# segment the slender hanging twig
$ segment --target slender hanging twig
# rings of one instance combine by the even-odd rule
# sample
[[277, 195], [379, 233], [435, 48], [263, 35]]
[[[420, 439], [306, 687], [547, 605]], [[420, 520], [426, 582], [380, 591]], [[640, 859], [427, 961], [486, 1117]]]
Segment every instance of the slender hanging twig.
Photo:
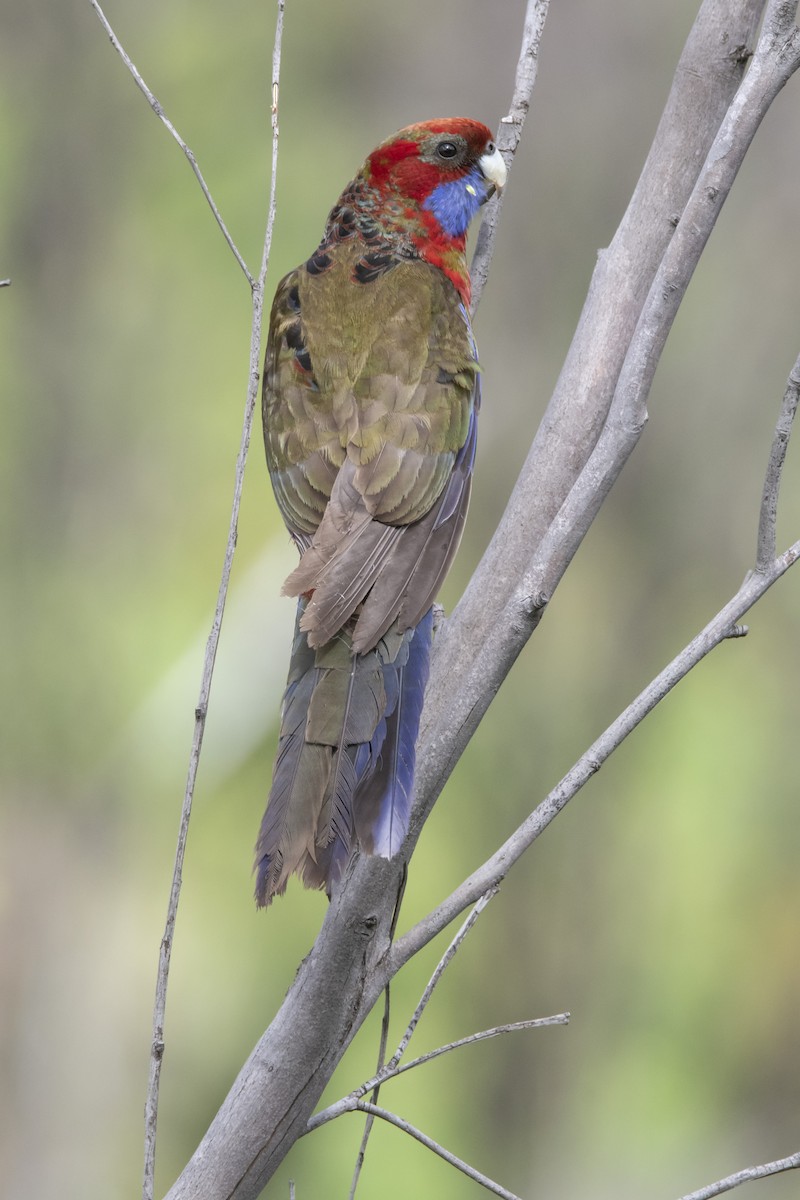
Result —
[[252, 288], [256, 283], [229, 232], [215, 203], [192, 150], [183, 139], [166, 115], [160, 103], [145, 82], [143, 78], [117, 37], [97, 0], [89, 0], [105, 29], [114, 48], [120, 56], [154, 112], [180, 147], [187, 159], [224, 237]]
[[271, 120], [272, 130], [272, 163], [268, 215], [259, 274], [255, 279], [244, 262], [224, 223], [192, 152], [165, 114], [161, 106], [124, 49], [96, 0], [90, 0], [113, 45], [156, 114], [185, 153], [227, 243], [248, 280], [252, 296], [252, 313], [249, 380], [239, 450], [236, 462], [234, 490], [228, 536], [216, 607], [206, 647], [199, 697], [195, 712], [195, 726], [183, 802], [164, 934], [161, 941], [153, 1016], [153, 1028], [147, 1096], [145, 1106], [145, 1143], [142, 1200], [152, 1200], [154, 1191], [155, 1154], [160, 1076], [164, 1050], [164, 1023], [170, 962], [188, 831], [211, 684], [237, 538], [239, 514], [245, 467], [260, 376], [261, 332], [265, 282], [275, 218], [278, 139], [278, 103], [280, 64], [285, 0], [277, 0], [277, 19], [273, 56]]

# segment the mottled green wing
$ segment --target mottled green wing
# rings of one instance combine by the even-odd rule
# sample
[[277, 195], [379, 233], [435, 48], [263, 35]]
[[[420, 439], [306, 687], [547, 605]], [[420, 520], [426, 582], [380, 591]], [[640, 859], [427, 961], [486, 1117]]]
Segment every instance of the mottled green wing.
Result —
[[278, 503], [291, 531], [305, 553], [283, 589], [292, 595], [313, 592], [302, 622], [312, 646], [326, 643], [361, 605], [353, 646], [359, 652], [373, 645], [398, 616], [407, 629], [427, 610], [452, 558], [463, 524], [469, 492], [478, 370], [468, 318], [456, 290], [442, 273], [419, 261], [401, 261], [364, 283], [355, 270], [358, 246], [336, 246], [324, 271], [314, 274], [301, 267], [280, 285], [273, 310], [265, 374], [264, 407], [267, 454]]

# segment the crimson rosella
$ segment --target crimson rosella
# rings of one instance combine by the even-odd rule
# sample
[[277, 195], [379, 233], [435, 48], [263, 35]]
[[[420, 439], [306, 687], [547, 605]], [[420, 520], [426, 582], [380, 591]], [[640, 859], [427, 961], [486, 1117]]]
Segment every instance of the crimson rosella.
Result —
[[292, 871], [309, 887], [334, 889], [356, 841], [365, 852], [391, 858], [407, 833], [418, 733], [432, 638], [432, 604], [461, 538], [470, 492], [480, 394], [478, 361], [469, 319], [470, 283], [465, 248], [467, 228], [481, 205], [506, 181], [506, 167], [487, 127], [471, 119], [449, 118], [409, 125], [372, 151], [329, 215], [322, 241], [308, 260], [281, 280], [272, 306], [263, 381], [263, 415], [267, 462], [278, 507], [302, 557], [282, 589], [300, 598], [271, 790], [256, 849], [256, 899], [262, 907], [284, 891]]

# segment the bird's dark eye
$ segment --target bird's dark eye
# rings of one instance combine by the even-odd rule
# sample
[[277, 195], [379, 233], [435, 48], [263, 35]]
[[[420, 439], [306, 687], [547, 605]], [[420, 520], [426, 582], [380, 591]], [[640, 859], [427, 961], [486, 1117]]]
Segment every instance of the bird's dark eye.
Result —
[[457, 156], [458, 152], [458, 148], [456, 144], [450, 141], [443, 141], [437, 144], [436, 151], [437, 155], [443, 159], [451, 159]]
[[485, 153], [489, 155], [493, 154], [496, 149], [495, 143], [493, 141], [489, 141], [485, 148]]

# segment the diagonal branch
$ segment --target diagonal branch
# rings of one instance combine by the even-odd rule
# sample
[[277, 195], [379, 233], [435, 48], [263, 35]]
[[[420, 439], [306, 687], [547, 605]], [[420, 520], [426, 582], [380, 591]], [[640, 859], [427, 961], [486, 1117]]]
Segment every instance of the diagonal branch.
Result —
[[391, 1124], [408, 1134], [474, 1181], [504, 1200], [520, 1200], [520, 1198], [478, 1171], [443, 1147], [411, 1124], [390, 1111], [362, 1100], [358, 1108]]
[[709, 1200], [744, 1183], [753, 1181], [788, 1171], [800, 1168], [800, 1152], [786, 1158], [745, 1169], [684, 1196], [680, 1200]]
[[[611, 249], [602, 255], [567, 365], [578, 355], [571, 381], [575, 391], [563, 396], [560, 382], [500, 525], [457, 608], [437, 637], [426, 701], [417, 774], [417, 800], [411, 821], [412, 839], [416, 837], [455, 764], [534, 629], [610, 489], [640, 438], [646, 418], [646, 401], [657, 363], [681, 300], [745, 154], [771, 102], [800, 63], [800, 33], [776, 37], [768, 20], [745, 78], [702, 152], [705, 163], [686, 185], [685, 197], [673, 195], [669, 210], [651, 194], [651, 154], [629, 211]], [[630, 263], [637, 261], [638, 243], [630, 244], [627, 234], [640, 190], [651, 222], [653, 207], [669, 229], [636, 315], [627, 310], [628, 329], [602, 330], [620, 296], [627, 300], [631, 292]], [[674, 86], [683, 86], [694, 56], [686, 50]], [[671, 148], [675, 135], [669, 123], [660, 134]], [[668, 218], [676, 200], [682, 215], [676, 224]], [[604, 389], [610, 388], [607, 412], [600, 413]], [[719, 5], [706, 3], [695, 26], [702, 24], [703, 12]], [[770, 0], [767, 17], [782, 6]], [[682, 102], [671, 105], [686, 120]], [[607, 303], [594, 296], [596, 281]], [[691, 67], [692, 80], [706, 73]]]
[[747, 632], [736, 623], [800, 557], [800, 540], [780, 555], [763, 562], [764, 544], [771, 537], [774, 551], [774, 529], [781, 472], [800, 396], [800, 355], [790, 373], [782, 401], [765, 476], [759, 533], [757, 566], [748, 575], [733, 598], [612, 723], [496, 853], [465, 881], [441, 904], [394, 944], [386, 956], [384, 967], [388, 978], [444, 928], [490, 886], [498, 886], [510, 868], [571, 799], [598, 770], [619, 745], [656, 706], [706, 655], [723, 641]]
[[800, 541], [796, 541], [761, 574], [751, 573], [736, 594], [706, 626], [636, 698], [589, 748], [555, 787], [502, 846], [435, 909], [397, 940], [385, 957], [380, 976], [390, 978], [411, 958], [490, 886], [499, 884], [514, 864], [624, 740], [656, 706], [710, 651], [734, 634], [736, 623], [800, 557]]
[[251, 288], [255, 288], [256, 283], [232, 238], [215, 203], [197, 162], [195, 155], [166, 115], [160, 103], [147, 85], [142, 76], [120, 42], [97, 0], [89, 0], [107, 33], [112, 45], [122, 59], [133, 78], [137, 86], [144, 95], [153, 111], [180, 147], [187, 159], [218, 225], [228, 245], [246, 277]]
[[317, 1113], [310, 1119], [306, 1132], [310, 1132], [343, 1114], [360, 1107], [361, 1100], [367, 1093], [406, 1072], [454, 1050], [513, 1032], [559, 1025], [569, 1025], [570, 1013], [566, 1012], [543, 1018], [537, 1018], [496, 1026], [470, 1035], [439, 1047], [392, 1069], [387, 1066], [376, 1076], [362, 1084], [347, 1096]]

